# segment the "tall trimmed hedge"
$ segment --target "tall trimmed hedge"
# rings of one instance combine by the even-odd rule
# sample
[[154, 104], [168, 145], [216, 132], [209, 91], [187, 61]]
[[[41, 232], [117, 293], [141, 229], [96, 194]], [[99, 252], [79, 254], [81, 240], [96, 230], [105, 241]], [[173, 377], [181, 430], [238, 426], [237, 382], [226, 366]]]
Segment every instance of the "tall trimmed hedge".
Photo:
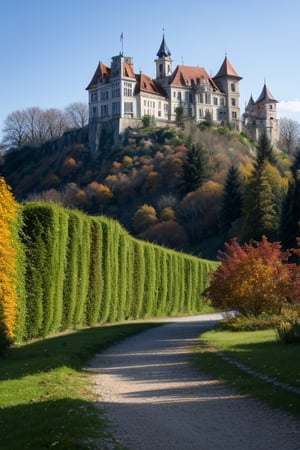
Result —
[[216, 263], [173, 251], [132, 238], [116, 221], [102, 217], [90, 217], [78, 211], [68, 210], [53, 204], [38, 202], [24, 204], [22, 208], [23, 224], [23, 240], [25, 259], [25, 270], [26, 304], [20, 310], [24, 316], [19, 321], [22, 326], [22, 332], [16, 335], [27, 339], [43, 337], [49, 334], [67, 329], [114, 321], [200, 312], [203, 305], [203, 299], [201, 294], [207, 285], [207, 274], [217, 267]]

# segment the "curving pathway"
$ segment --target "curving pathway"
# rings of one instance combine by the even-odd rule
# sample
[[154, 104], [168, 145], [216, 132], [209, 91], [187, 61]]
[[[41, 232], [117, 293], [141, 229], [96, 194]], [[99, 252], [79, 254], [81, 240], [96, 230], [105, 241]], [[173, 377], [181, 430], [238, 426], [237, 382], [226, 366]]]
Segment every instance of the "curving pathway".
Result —
[[[113, 425], [113, 433], [118, 443], [128, 450], [300, 450], [300, 422], [280, 411], [271, 409], [254, 400], [242, 396], [234, 390], [204, 374], [190, 363], [192, 348], [198, 343], [196, 339], [202, 331], [212, 326], [221, 315], [211, 315], [174, 319], [173, 323], [150, 329], [129, 338], [96, 355], [89, 365], [99, 399], [99, 405]], [[109, 440], [98, 442], [98, 448], [102, 450], [116, 448], [116, 441]]]

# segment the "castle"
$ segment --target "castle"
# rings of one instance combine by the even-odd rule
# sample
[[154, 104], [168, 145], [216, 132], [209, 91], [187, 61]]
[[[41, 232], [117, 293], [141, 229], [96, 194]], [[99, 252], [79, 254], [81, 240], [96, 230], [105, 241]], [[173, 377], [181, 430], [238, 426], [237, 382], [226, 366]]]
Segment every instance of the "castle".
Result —
[[110, 129], [114, 134], [115, 142], [126, 128], [132, 128], [140, 126], [144, 117], [149, 117], [159, 126], [165, 126], [176, 122], [179, 112], [183, 118], [191, 118], [199, 123], [209, 118], [219, 125], [229, 125], [241, 131], [245, 131], [252, 139], [257, 140], [262, 133], [266, 133], [274, 145], [278, 139], [278, 123], [276, 109], [276, 101], [265, 84], [260, 95], [256, 101], [251, 97], [243, 115], [241, 117], [239, 101], [240, 97], [239, 83], [242, 78], [237, 73], [226, 56], [219, 70], [215, 76], [211, 77], [203, 67], [179, 65], [173, 70], [171, 53], [167, 45], [164, 34], [155, 60], [156, 68], [156, 75], [154, 79], [142, 73], [135, 74], [132, 57], [124, 56], [122, 52], [117, 56], [112, 57], [110, 68], [100, 61], [92, 78], [87, 88], [89, 96], [89, 117], [90, 145], [95, 151], [99, 143], [99, 137], [103, 129]]

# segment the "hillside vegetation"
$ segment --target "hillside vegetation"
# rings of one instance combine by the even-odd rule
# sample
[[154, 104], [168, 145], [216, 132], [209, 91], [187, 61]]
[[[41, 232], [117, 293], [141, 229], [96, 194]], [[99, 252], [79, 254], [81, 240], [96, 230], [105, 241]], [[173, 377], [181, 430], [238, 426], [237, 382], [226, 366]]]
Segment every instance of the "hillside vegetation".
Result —
[[[187, 122], [184, 128], [143, 128], [135, 130], [127, 130], [120, 145], [113, 145], [111, 135], [102, 132], [98, 154], [91, 154], [88, 147], [88, 139], [64, 145], [49, 142], [41, 147], [25, 147], [7, 152], [1, 170], [11, 187], [17, 200], [45, 200], [76, 208], [93, 215], [104, 214], [117, 220], [134, 236], [178, 250], [182, 250], [202, 257], [215, 258], [218, 249], [222, 248], [224, 242], [234, 236], [245, 241], [265, 234], [271, 239], [280, 239], [282, 210], [287, 193], [292, 159], [286, 155], [274, 152], [274, 159], [268, 156], [268, 142], [254, 143], [238, 132], [224, 127], [200, 126]], [[253, 226], [256, 220], [257, 215], [257, 229]]]

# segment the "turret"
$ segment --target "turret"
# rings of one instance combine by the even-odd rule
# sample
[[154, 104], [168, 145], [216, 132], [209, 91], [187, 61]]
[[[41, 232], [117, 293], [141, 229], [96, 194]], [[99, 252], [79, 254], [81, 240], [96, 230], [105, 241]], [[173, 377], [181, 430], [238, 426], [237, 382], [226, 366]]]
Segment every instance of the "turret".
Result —
[[172, 72], [172, 63], [173, 61], [171, 57], [171, 53], [166, 43], [164, 33], [163, 36], [161, 44], [156, 56], [159, 57], [155, 60], [156, 66], [156, 79], [158, 80], [162, 80], [170, 76]]

